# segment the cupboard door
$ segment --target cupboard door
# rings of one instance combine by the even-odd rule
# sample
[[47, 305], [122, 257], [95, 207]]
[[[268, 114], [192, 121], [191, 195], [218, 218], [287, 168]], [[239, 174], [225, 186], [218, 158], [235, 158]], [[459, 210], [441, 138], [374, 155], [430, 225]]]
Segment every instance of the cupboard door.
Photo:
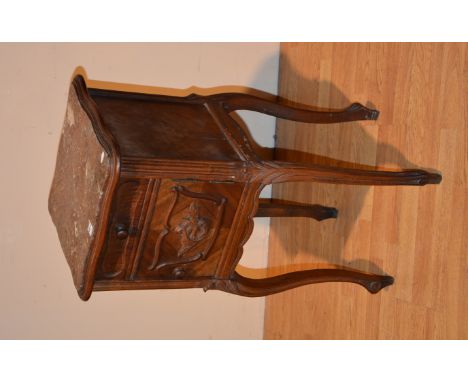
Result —
[[169, 279], [179, 279], [212, 276], [215, 272], [224, 248], [243, 188], [243, 184], [229, 183], [217, 183], [163, 179], [158, 190], [155, 206], [151, 213], [148, 232], [141, 245], [141, 251], [136, 256], [130, 278], [136, 280]]
[[96, 274], [96, 280], [114, 279], [119, 280], [125, 279], [128, 273], [128, 269], [136, 252], [142, 229], [143, 221], [143, 217], [142, 210], [147, 207], [149, 194], [154, 186], [154, 181], [135, 179], [122, 179], [117, 188], [112, 207], [112, 214], [108, 228], [107, 240], [102, 253]]

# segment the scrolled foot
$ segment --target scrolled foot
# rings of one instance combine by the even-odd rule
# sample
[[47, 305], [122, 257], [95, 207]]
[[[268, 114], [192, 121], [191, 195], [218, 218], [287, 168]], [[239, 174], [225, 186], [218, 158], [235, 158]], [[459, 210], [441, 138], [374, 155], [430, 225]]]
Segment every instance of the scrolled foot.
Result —
[[374, 109], [370, 109], [359, 103], [353, 103], [346, 109], [346, 113], [353, 113], [359, 115], [359, 117], [355, 120], [377, 120], [379, 116], [380, 112], [379, 111]]
[[406, 170], [402, 172], [405, 176], [409, 179], [413, 178], [413, 184], [420, 186], [423, 186], [429, 184], [439, 184], [442, 180], [442, 175], [437, 173], [431, 173], [423, 170], [419, 170], [415, 169], [416, 170]]
[[380, 112], [377, 110], [369, 110], [368, 114], [366, 115], [366, 119], [371, 120], [377, 120], [379, 116]]
[[329, 213], [328, 217], [331, 218], [337, 218], [338, 216], [338, 209], [331, 207], [327, 207], [328, 209], [328, 213]]
[[336, 208], [317, 205], [313, 215], [311, 213], [310, 217], [312, 217], [319, 221], [320, 221], [333, 218], [335, 220], [338, 216], [338, 211]]
[[394, 278], [390, 276], [381, 276], [381, 280], [375, 280], [365, 283], [362, 284], [370, 293], [375, 294], [379, 292], [382, 289], [394, 283]]
[[441, 183], [442, 179], [442, 175], [441, 174], [433, 173], [429, 173], [425, 184], [437, 184]]

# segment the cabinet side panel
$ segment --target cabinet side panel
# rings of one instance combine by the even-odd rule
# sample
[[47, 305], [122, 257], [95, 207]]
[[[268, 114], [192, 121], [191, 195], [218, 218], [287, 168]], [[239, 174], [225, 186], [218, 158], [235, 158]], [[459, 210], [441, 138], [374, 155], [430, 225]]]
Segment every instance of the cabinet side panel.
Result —
[[226, 138], [204, 106], [199, 104], [164, 102], [154, 102], [131, 99], [124, 96], [120, 97], [109, 97], [93, 94], [93, 98], [97, 105], [105, 123], [117, 140], [123, 156], [134, 157], [192, 160], [204, 160], [235, 161], [240, 159]]

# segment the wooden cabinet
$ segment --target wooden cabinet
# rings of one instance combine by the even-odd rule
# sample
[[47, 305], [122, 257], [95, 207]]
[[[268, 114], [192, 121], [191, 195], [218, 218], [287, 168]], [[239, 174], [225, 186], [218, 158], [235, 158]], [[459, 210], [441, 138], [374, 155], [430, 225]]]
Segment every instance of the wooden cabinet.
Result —
[[420, 185], [440, 182], [440, 175], [417, 170], [395, 172], [345, 169], [261, 159], [249, 137], [229, 114], [235, 110], [246, 109], [303, 122], [331, 123], [378, 118], [378, 112], [357, 104], [339, 111], [316, 111], [300, 109], [245, 94], [216, 94], [209, 96], [174, 97], [86, 88], [85, 80], [78, 75], [71, 84], [65, 121], [57, 158], [56, 169], [49, 200], [49, 210], [57, 230], [62, 248], [71, 269], [75, 285], [81, 298], [87, 300], [94, 290], [103, 290], [200, 287], [206, 289], [216, 289], [247, 296], [261, 296], [312, 283], [334, 281], [356, 282], [374, 293], [393, 282], [390, 276], [369, 274], [348, 270], [326, 269], [297, 272], [264, 279], [248, 279], [235, 271], [242, 254], [242, 248], [252, 232], [254, 216], [305, 216], [319, 220], [338, 217], [336, 208], [323, 206], [301, 206], [259, 199], [260, 192], [266, 184], [291, 181], [310, 181], [352, 184], [400, 185]]

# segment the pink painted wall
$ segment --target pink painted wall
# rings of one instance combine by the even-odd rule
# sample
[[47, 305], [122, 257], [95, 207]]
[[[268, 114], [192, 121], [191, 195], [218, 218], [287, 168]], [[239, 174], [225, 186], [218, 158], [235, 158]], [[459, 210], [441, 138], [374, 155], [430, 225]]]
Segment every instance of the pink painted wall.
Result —
[[[279, 43], [249, 44], [181, 44], [0, 44], [0, 147], [2, 182], [0, 189], [0, 338], [131, 338], [191, 339], [226, 338], [262, 339], [264, 298], [249, 299], [213, 291], [205, 293], [201, 290], [104, 292], [94, 293], [89, 302], [82, 302], [77, 295], [53, 225], [47, 210], [47, 200], [53, 173], [71, 75], [78, 66], [84, 67], [89, 79], [169, 88], [210, 87], [224, 86], [218, 90], [240, 90], [244, 87], [251, 87], [273, 93], [277, 90]], [[268, 219], [260, 219], [246, 247], [242, 265], [257, 267], [266, 266], [268, 235]], [[273, 144], [274, 119], [254, 113], [242, 113], [258, 142], [269, 147]], [[188, 94], [192, 89], [178, 93]]]

